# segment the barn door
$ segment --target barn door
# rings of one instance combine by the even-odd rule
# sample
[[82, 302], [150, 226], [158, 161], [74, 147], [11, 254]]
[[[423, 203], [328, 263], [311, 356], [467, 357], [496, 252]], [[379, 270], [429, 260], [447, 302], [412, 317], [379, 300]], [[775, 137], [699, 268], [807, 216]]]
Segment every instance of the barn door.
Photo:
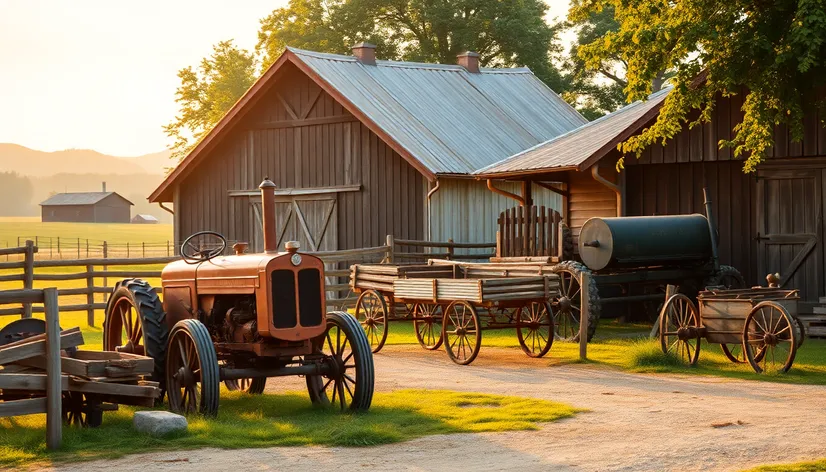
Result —
[[[283, 248], [284, 243], [288, 241], [299, 241], [302, 252], [329, 251], [337, 250], [337, 200], [335, 196], [309, 196], [293, 197], [277, 196], [275, 208], [276, 213], [275, 218], [278, 235], [277, 240], [279, 248]], [[251, 204], [255, 213], [256, 227], [254, 241], [254, 247], [257, 252], [263, 251], [263, 222], [261, 210], [261, 201], [252, 200]]]
[[770, 169], [760, 171], [758, 178], [757, 204], [758, 280], [764, 283], [767, 273], [781, 273], [781, 287], [800, 289], [801, 300], [807, 302], [817, 302], [822, 292], [823, 276], [823, 183], [822, 171], [818, 169]]

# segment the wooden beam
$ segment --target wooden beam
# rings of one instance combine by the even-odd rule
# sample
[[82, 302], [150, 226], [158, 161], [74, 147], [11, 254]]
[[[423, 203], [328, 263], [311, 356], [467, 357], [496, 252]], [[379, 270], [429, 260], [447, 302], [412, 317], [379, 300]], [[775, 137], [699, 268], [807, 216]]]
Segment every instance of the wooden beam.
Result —
[[356, 122], [359, 121], [351, 115], [339, 115], [337, 116], [333, 116], [314, 118], [302, 119], [284, 120], [260, 123], [252, 125], [251, 129], [276, 129], [293, 128], [307, 126]]
[[43, 396], [42, 398], [38, 398], [0, 402], [0, 417], [18, 416], [23, 415], [46, 413], [47, 407], [47, 399]]
[[[334, 193], [355, 192], [361, 191], [362, 187], [360, 183], [353, 185], [335, 186], [319, 187], [297, 188], [280, 188], [275, 190], [275, 196], [281, 196], [307, 195], [330, 194]], [[260, 190], [256, 189], [252, 190], [231, 190], [227, 192], [230, 197], [260, 197]]]
[[[46, 349], [47, 339], [42, 339], [32, 342], [24, 343], [10, 347], [4, 345], [0, 351], [0, 365], [6, 364], [36, 356], [42, 355], [46, 355]], [[62, 332], [60, 338], [60, 348], [65, 349], [78, 346], [83, 344], [83, 337], [78, 328]]]

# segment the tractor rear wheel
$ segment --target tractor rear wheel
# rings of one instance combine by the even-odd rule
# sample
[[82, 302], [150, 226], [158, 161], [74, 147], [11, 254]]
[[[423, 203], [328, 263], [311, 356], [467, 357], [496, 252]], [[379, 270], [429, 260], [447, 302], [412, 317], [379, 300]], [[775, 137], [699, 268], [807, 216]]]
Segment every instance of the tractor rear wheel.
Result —
[[166, 316], [161, 302], [154, 290], [146, 281], [139, 279], [123, 279], [116, 284], [107, 304], [103, 329], [103, 347], [105, 351], [117, 351], [148, 356], [154, 359], [153, 380], [160, 382], [162, 388], [165, 377], [164, 368], [169, 330], [166, 324]]

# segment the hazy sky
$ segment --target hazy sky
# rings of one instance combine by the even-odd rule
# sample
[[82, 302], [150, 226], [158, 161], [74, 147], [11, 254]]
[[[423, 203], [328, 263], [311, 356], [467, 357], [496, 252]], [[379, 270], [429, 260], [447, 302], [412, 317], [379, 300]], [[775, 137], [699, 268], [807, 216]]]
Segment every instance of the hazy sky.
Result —
[[[79, 148], [92, 149], [108, 154], [130, 156], [160, 151], [170, 143], [161, 128], [175, 115], [174, 93], [178, 84], [177, 71], [209, 54], [213, 44], [232, 37], [241, 48], [254, 49], [260, 19], [274, 9], [286, 4], [288, 0], [144, 0], [136, 2], [93, 0], [0, 0], [0, 142], [10, 142], [45, 151]], [[568, 0], [549, 0], [552, 17], [565, 16]]]

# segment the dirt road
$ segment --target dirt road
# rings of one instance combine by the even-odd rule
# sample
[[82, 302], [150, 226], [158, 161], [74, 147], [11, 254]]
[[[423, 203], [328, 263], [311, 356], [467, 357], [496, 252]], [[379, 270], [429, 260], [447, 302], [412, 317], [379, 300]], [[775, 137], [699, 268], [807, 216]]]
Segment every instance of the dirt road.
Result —
[[[545, 426], [539, 431], [431, 436], [399, 444], [365, 448], [292, 447], [226, 451], [213, 449], [156, 453], [114, 460], [81, 463], [58, 468], [67, 471], [179, 470], [184, 471], [227, 470], [435, 470], [439, 471], [518, 470], [634, 471], [639, 470], [737, 470], [765, 463], [798, 461], [826, 457], [826, 387], [790, 385], [695, 376], [638, 375], [590, 365], [547, 367], [548, 361], [528, 359], [518, 350], [485, 348], [472, 366], [460, 367], [449, 362], [443, 351], [425, 352], [416, 347], [390, 346], [376, 356], [378, 390], [385, 391], [404, 388], [433, 388], [527, 396], [565, 402], [591, 411]], [[285, 385], [281, 381], [279, 388], [301, 389], [301, 383]]]

